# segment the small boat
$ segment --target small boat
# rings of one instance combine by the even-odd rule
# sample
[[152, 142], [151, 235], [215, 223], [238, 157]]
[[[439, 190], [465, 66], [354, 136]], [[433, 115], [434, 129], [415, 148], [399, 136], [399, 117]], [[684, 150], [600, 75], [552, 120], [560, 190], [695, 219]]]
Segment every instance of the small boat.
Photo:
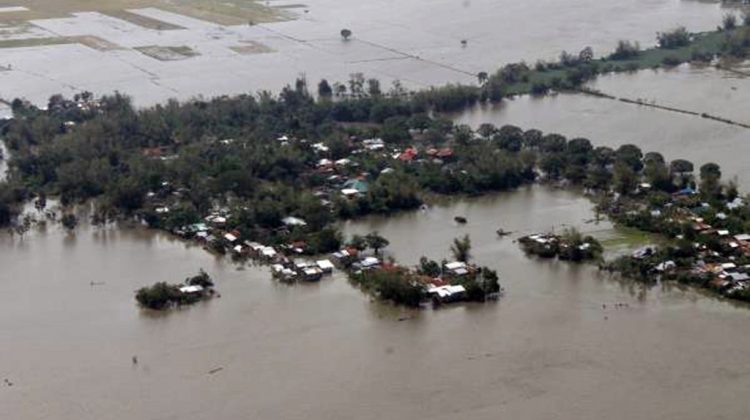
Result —
[[510, 231], [505, 231], [505, 230], [501, 228], [496, 231], [496, 232], [498, 236], [502, 237], [507, 236], [512, 234], [512, 232]]
[[465, 224], [467, 223], [467, 219], [464, 217], [460, 216], [456, 216], [455, 218], [454, 216], [454, 221], [460, 224]]

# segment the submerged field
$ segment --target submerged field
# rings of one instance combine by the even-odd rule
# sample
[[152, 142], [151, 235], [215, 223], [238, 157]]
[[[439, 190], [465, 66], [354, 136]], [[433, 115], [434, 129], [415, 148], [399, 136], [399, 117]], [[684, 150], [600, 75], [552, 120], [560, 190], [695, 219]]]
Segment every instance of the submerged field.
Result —
[[[29, 10], [0, 12], [0, 66], [13, 68], [0, 76], [2, 100], [21, 96], [41, 105], [54, 93], [70, 95], [85, 89], [99, 95], [117, 90], [132, 95], [138, 105], [149, 105], [172, 98], [187, 99], [198, 95], [209, 96], [273, 90], [277, 91], [303, 73], [313, 83], [322, 78], [344, 82], [356, 72], [380, 79], [385, 88], [397, 79], [410, 89], [449, 83], [476, 83], [478, 71], [491, 71], [508, 62], [555, 58], [562, 50], [577, 51], [588, 44], [597, 54], [613, 49], [618, 39], [629, 39], [653, 46], [655, 33], [681, 23], [691, 31], [713, 30], [727, 9], [715, 4], [670, 0], [639, 0], [623, 5], [612, 0], [575, 0], [562, 9], [556, 0], [543, 0], [535, 4], [506, 0], [474, 0], [470, 2], [419, 0], [405, 2], [312, 0], [301, 3], [294, 0], [251, 1], [167, 0], [116, 0], [104, 2], [77, 0], [21, 0], [4, 3], [7, 7], [21, 5]], [[187, 46], [196, 53], [187, 59], [166, 61], [143, 54], [135, 49], [150, 46], [166, 47]], [[118, 48], [103, 48], [101, 42], [81, 43], [80, 39], [101, 39]], [[354, 35], [345, 43], [338, 33], [346, 26]], [[617, 20], [608, 18], [615, 8]]]
[[[8, 9], [0, 14], [0, 24], [10, 24], [32, 20], [67, 17], [79, 12], [98, 12], [119, 17], [128, 16], [123, 11], [140, 8], [155, 7], [225, 25], [243, 24], [249, 21], [264, 22], [276, 21], [282, 18], [282, 14], [276, 9], [262, 5], [254, 0], [229, 0], [225, 1], [205, 0], [109, 0], [103, 1], [81, 0], [25, 0], [18, 3], [19, 9]], [[137, 16], [133, 19], [133, 23], [142, 24], [146, 27], [152, 27], [154, 23]]]

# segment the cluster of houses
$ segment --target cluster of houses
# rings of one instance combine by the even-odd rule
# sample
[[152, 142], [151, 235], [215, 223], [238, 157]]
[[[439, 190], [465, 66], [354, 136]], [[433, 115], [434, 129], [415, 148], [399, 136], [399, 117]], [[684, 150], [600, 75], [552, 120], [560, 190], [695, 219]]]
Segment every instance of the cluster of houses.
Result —
[[[706, 202], [695, 203], [696, 191], [690, 188], [686, 188], [673, 194], [673, 199], [662, 208], [649, 210], [651, 217], [687, 225], [695, 234], [696, 239], [692, 243], [697, 255], [689, 272], [694, 275], [710, 279], [708, 285], [723, 294], [731, 296], [743, 291], [750, 291], [750, 265], [739, 263], [750, 259], [750, 233], [732, 233], [728, 228], [717, 228], [711, 225], [704, 215], [710, 212], [712, 220], [721, 225], [728, 219], [733, 211], [743, 208], [747, 205], [744, 199], [738, 197], [723, 203], [717, 208]], [[654, 264], [653, 271], [657, 274], [675, 273], [680, 269], [674, 260], [665, 259]], [[658, 254], [653, 247], [643, 247], [633, 252], [630, 257], [637, 260], [644, 260]], [[685, 234], [678, 234], [676, 239], [685, 239]]]
[[[434, 163], [444, 163], [453, 159], [454, 155], [453, 149], [449, 147], [438, 148], [430, 147], [421, 152], [414, 146], [403, 148], [388, 146], [381, 138], [372, 138], [359, 141], [354, 137], [349, 141], [352, 148], [350, 156], [334, 160], [329, 157], [330, 149], [322, 143], [313, 144], [312, 148], [319, 157], [315, 165], [315, 172], [325, 176], [326, 181], [325, 186], [318, 189], [315, 193], [324, 200], [324, 204], [329, 204], [333, 194], [339, 194], [345, 198], [352, 199], [367, 194], [372, 176], [367, 172], [358, 171], [359, 164], [356, 157], [364, 153], [376, 153], [385, 160], [404, 163], [421, 162], [428, 160]], [[380, 171], [381, 176], [392, 172], [396, 169], [387, 167]]]
[[334, 259], [351, 273], [358, 274], [371, 270], [399, 271], [410, 274], [404, 277], [405, 281], [412, 281], [421, 286], [425, 297], [435, 303], [452, 303], [467, 300], [467, 288], [460, 283], [465, 280], [474, 279], [478, 276], [478, 267], [460, 261], [448, 262], [443, 265], [439, 276], [432, 276], [419, 274], [389, 262], [384, 262], [373, 256], [358, 256], [356, 252], [346, 249], [333, 254]]
[[519, 238], [519, 242], [525, 252], [544, 258], [552, 258], [557, 257], [563, 260], [572, 260], [576, 261], [589, 260], [597, 257], [600, 247], [597, 241], [591, 237], [580, 238], [573, 242], [563, 236], [550, 233], [538, 233]]
[[331, 274], [334, 269], [333, 263], [327, 259], [318, 260], [313, 262], [307, 261], [295, 261], [285, 258], [271, 265], [273, 276], [284, 282], [294, 282], [299, 280], [304, 281], [319, 281], [325, 275]]
[[[300, 258], [306, 247], [304, 240], [273, 246], [243, 239], [241, 233], [231, 226], [231, 214], [229, 208], [215, 208], [199, 222], [178, 228], [173, 231], [180, 236], [222, 253], [228, 253], [238, 258], [251, 258], [270, 265], [273, 276], [283, 281], [316, 281], [333, 272], [335, 266], [350, 272], [357, 272], [380, 269], [388, 269], [389, 265], [376, 256], [364, 255], [355, 248], [345, 248], [332, 254], [329, 259], [306, 261]], [[282, 134], [275, 140], [282, 146], [305, 143], [316, 156], [309, 173], [324, 177], [325, 183], [312, 192], [322, 203], [332, 208], [332, 201], [336, 195], [351, 200], [366, 195], [369, 191], [373, 177], [371, 173], [360, 170], [359, 156], [364, 154], [375, 155], [386, 163], [385, 168], [380, 171], [381, 175], [395, 171], [395, 165], [425, 162], [440, 163], [452, 162], [455, 153], [451, 147], [395, 147], [378, 138], [358, 139], [353, 137], [348, 140], [349, 156], [333, 159], [330, 147], [324, 143], [311, 143]], [[444, 275], [439, 278], [424, 278], [425, 293], [442, 302], [464, 300], [466, 291], [463, 285], [451, 284], [450, 279], [461, 278], [475, 273], [475, 269], [461, 262], [452, 262], [443, 267]], [[149, 192], [146, 198], [157, 217], [168, 217], [173, 208], [190, 191], [185, 188], [175, 189], [166, 180], [158, 190]], [[144, 148], [142, 153], [149, 158], [167, 160], [176, 157], [175, 149], [167, 146]], [[289, 230], [306, 225], [306, 221], [299, 217], [289, 216], [282, 219], [284, 227]], [[223, 144], [231, 144], [235, 140], [228, 139], [218, 141]]]

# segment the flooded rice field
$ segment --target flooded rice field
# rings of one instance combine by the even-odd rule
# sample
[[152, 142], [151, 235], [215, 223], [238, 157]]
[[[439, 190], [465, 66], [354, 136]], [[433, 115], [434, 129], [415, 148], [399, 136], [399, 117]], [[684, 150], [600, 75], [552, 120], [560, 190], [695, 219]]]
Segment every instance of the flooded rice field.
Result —
[[[591, 0], [523, 2], [512, 0], [460, 0], [358, 1], [310, 0], [303, 5], [286, 0], [266, 2], [294, 18], [283, 22], [227, 26], [152, 7], [132, 8], [123, 13], [100, 13], [83, 10], [66, 17], [39, 19], [0, 28], [0, 98], [8, 100], [21, 96], [42, 105], [54, 93], [70, 95], [85, 90], [100, 94], [118, 91], [132, 95], [138, 105], [148, 105], [172, 98], [187, 99], [198, 95], [209, 96], [278, 89], [303, 74], [313, 83], [324, 77], [332, 81], [346, 81], [354, 71], [381, 79], [385, 86], [398, 79], [411, 88], [453, 82], [474, 83], [479, 71], [490, 71], [511, 61], [555, 58], [564, 49], [576, 51], [590, 44], [597, 52], [610, 51], [619, 39], [631, 39], [652, 46], [656, 32], [681, 24], [694, 31], [714, 29], [725, 11], [718, 3], [687, 0], [638, 0], [625, 3], [612, 0]], [[185, 54], [146, 54], [154, 49], [180, 48]], [[345, 26], [355, 35], [346, 43], [338, 33]]]
[[[660, 152], [668, 159], [684, 158], [692, 161], [697, 165], [711, 161], [721, 164], [724, 179], [737, 178], [741, 187], [750, 185], [750, 168], [742, 157], [750, 152], [750, 129], [688, 115], [581, 94], [560, 94], [555, 96], [539, 98], [522, 96], [495, 106], [478, 107], [456, 115], [454, 120], [477, 127], [481, 123], [511, 124], [526, 128], [537, 128], [547, 132], [556, 132], [569, 137], [587, 137], [595, 144], [616, 147], [628, 143], [636, 144], [644, 150]], [[614, 96], [641, 100], [700, 113], [704, 112], [745, 123], [750, 123], [750, 116], [745, 105], [750, 97], [750, 86], [746, 76], [710, 67], [682, 66], [676, 69], [665, 71], [643, 71], [632, 74], [603, 76], [592, 83], [591, 87]]]
[[[477, 199], [453, 201], [424, 211], [407, 213], [386, 219], [375, 217], [345, 224], [347, 234], [378, 230], [392, 241], [389, 251], [407, 264], [422, 256], [445, 257], [450, 239], [471, 233], [477, 262], [498, 269], [508, 294], [497, 303], [461, 305], [440, 310], [404, 311], [371, 301], [339, 275], [319, 283], [284, 286], [272, 281], [268, 269], [236, 264], [153, 231], [84, 228], [72, 235], [53, 228], [21, 238], [1, 237], [0, 352], [0, 374], [14, 386], [0, 386], [0, 419], [228, 419], [247, 418], [332, 419], [343, 418], [444, 419], [549, 418], [612, 419], [651, 418], [672, 419], [747, 418], [750, 407], [741, 396], [750, 385], [750, 372], [740, 363], [750, 343], [746, 331], [750, 310], [685, 290], [645, 289], [601, 275], [594, 267], [525, 259], [511, 237], [497, 238], [494, 231], [499, 227], [519, 232], [572, 225], [601, 236], [611, 234], [610, 226], [583, 223], [592, 217], [589, 202], [574, 193], [538, 187]], [[203, 267], [215, 277], [222, 298], [156, 317], [139, 310], [132, 299], [134, 289], [158, 280], [176, 281]], [[452, 218], [459, 214], [468, 218], [467, 225], [455, 225]], [[615, 310], [614, 303], [628, 304]]]
[[[404, 264], [415, 264], [420, 256], [446, 258], [451, 239], [470, 233], [476, 262], [498, 270], [507, 293], [498, 303], [461, 305], [439, 310], [409, 311], [374, 302], [337, 274], [316, 284], [282, 285], [272, 281], [269, 268], [235, 263], [160, 233], [139, 229], [100, 229], [84, 226], [71, 235], [54, 226], [21, 236], [0, 235], [0, 418], [77, 420], [176, 419], [497, 419], [738, 419], [750, 416], [744, 392], [750, 388], [750, 371], [741, 363], [750, 345], [748, 308], [688, 290], [657, 287], [649, 289], [602, 274], [593, 266], [537, 261], [524, 256], [513, 239], [523, 234], [575, 226], [623, 249], [636, 245], [607, 223], [593, 224], [592, 203], [574, 192], [537, 187], [475, 199], [451, 200], [426, 210], [343, 223], [347, 235], [377, 230], [392, 242], [387, 251]], [[100, 94], [118, 90], [132, 95], [139, 106], [180, 98], [278, 89], [302, 73], [309, 79], [346, 80], [353, 71], [414, 87], [451, 82], [475, 82], [475, 74], [514, 60], [555, 57], [562, 49], [577, 50], [586, 45], [603, 52], [623, 37], [651, 45], [655, 32], [681, 23], [695, 31], [715, 28], [725, 10], [711, 2], [676, 0], [533, 2], [477, 0], [342, 1], [311, 0], [291, 9], [298, 19], [278, 23], [226, 26], [154, 8], [132, 9], [128, 20], [86, 11], [66, 17], [34, 20], [14, 30], [0, 30], [0, 40], [66, 38], [65, 44], [0, 49], [0, 99], [24, 97], [43, 105], [51, 94], [88, 90]], [[596, 144], [615, 146], [630, 142], [673, 158], [720, 162], [726, 178], [737, 175], [742, 186], [750, 182], [750, 171], [744, 163], [750, 130], [713, 121], [588, 96], [563, 94], [546, 98], [521, 97], [494, 107], [477, 108], [454, 117], [462, 124], [511, 124], [589, 138]], [[601, 77], [590, 86], [608, 93], [750, 122], [743, 109], [749, 92], [742, 74], [682, 66], [676, 70]], [[221, 298], [158, 316], [136, 308], [134, 290], [157, 281], [177, 282], [201, 268], [216, 278]], [[347, 43], [338, 35], [343, 26], [355, 34]], [[161, 22], [163, 29], [146, 28], [132, 22]], [[497, 238], [497, 228], [515, 232], [511, 237]], [[465, 226], [452, 222], [459, 215], [469, 219]], [[9, 109], [0, 103], [0, 118]]]

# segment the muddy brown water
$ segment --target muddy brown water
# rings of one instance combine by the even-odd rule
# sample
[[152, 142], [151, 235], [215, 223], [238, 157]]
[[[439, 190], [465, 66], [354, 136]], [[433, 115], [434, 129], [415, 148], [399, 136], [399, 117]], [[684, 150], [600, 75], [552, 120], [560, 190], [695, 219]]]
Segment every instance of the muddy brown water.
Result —
[[[547, 97], [520, 96], [495, 106], [479, 106], [453, 116], [455, 121], [477, 127], [484, 122], [497, 125], [514, 124], [526, 129], [533, 128], [559, 133], [569, 137], [587, 137], [593, 144], [615, 147], [628, 143], [636, 144], [645, 151], [661, 152], [668, 160], [683, 158], [695, 162], [696, 172], [701, 164], [712, 161], [721, 165], [724, 181], [736, 177], [741, 188], [747, 191], [750, 184], [750, 169], [744, 157], [750, 152], [750, 129], [726, 124], [691, 115], [687, 115], [580, 94], [561, 94]], [[707, 113], [747, 124], [750, 120], [745, 104], [750, 97], [750, 86], [746, 76], [709, 67], [687, 65], [667, 71], [643, 71], [635, 73], [603, 76], [592, 83], [591, 87], [614, 96], [649, 102], [699, 113]], [[745, 66], [738, 66], [739, 71], [744, 71]]]
[[[388, 250], [405, 263], [414, 263], [423, 253], [434, 258], [446, 257], [449, 240], [465, 233], [471, 234], [476, 261], [499, 270], [507, 295], [497, 303], [459, 305], [440, 310], [408, 311], [373, 302], [339, 276], [308, 285], [282, 286], [272, 281], [267, 268], [243, 267], [159, 233], [138, 229], [83, 229], [70, 235], [55, 227], [20, 238], [0, 237], [0, 268], [0, 377], [14, 384], [0, 383], [0, 418], [7, 419], [339, 419], [497, 419], [610, 419], [657, 418], [668, 419], [747, 418], [750, 408], [744, 395], [750, 386], [750, 370], [742, 363], [750, 343], [747, 332], [750, 310], [689, 291], [642, 288], [604, 276], [591, 267], [525, 259], [512, 239], [518, 234], [572, 225], [605, 236], [611, 226], [584, 223], [592, 217], [589, 201], [571, 192], [538, 187], [484, 198], [452, 201], [429, 209], [385, 218], [375, 217], [345, 224], [347, 234], [378, 230], [392, 241]], [[155, 281], [177, 281], [203, 267], [215, 277], [222, 298], [158, 316], [135, 308], [132, 291]], [[509, 238], [496, 238], [498, 227], [518, 232]], [[467, 225], [452, 222], [455, 215], [466, 216]], [[629, 307], [615, 310], [614, 303], [625, 303]]]
[[[633, 419], [741, 419], [750, 416], [750, 371], [743, 362], [750, 344], [747, 333], [750, 309], [687, 290], [660, 287], [648, 289], [601, 274], [593, 267], [527, 259], [512, 240], [519, 234], [573, 225], [602, 237], [617, 237], [608, 224], [590, 224], [592, 204], [575, 193], [538, 187], [476, 199], [453, 200], [426, 210], [345, 223], [347, 234], [377, 230], [392, 241], [387, 251], [411, 265], [423, 254], [438, 259], [447, 256], [451, 239], [469, 232], [477, 262], [498, 270], [508, 294], [497, 303], [459, 305], [440, 310], [408, 311], [374, 302], [338, 275], [315, 284], [284, 286], [271, 281], [268, 268], [239, 265], [163, 234], [141, 229], [96, 229], [84, 226], [72, 235], [53, 227], [23, 237], [0, 237], [0, 419], [368, 419]], [[521, 58], [552, 57], [559, 51], [591, 43], [598, 52], [610, 48], [619, 37], [649, 42], [666, 25], [686, 24], [693, 31], [713, 28], [723, 12], [717, 5], [694, 1], [664, 0], [611, 4], [586, 0], [568, 4], [563, 12], [553, 3], [430, 1], [431, 19], [413, 20], [425, 10], [425, 2], [349, 2], [345, 7], [330, 0], [314, 0], [309, 18], [273, 26], [280, 36], [300, 40], [278, 46], [279, 53], [250, 59], [252, 85], [210, 76], [188, 87], [173, 80], [186, 70], [170, 67], [172, 91], [144, 92], [144, 76], [130, 73], [125, 82], [88, 82], [90, 69], [66, 70], [38, 85], [22, 76], [10, 91], [42, 101], [72, 81], [100, 93], [118, 86], [145, 105], [173, 96], [237, 92], [255, 88], [277, 88], [304, 70], [310, 78], [345, 79], [353, 70], [414, 85], [473, 80], [473, 73]], [[467, 123], [510, 123], [588, 137], [597, 144], [637, 143], [646, 149], [700, 161], [710, 156], [743, 182], [750, 179], [742, 159], [748, 131], [589, 97], [561, 95], [543, 101], [524, 96], [495, 109], [477, 109], [456, 118]], [[640, 96], [717, 113], [742, 118], [743, 86], [729, 77], [682, 70], [658, 76], [646, 72], [597, 80], [595, 87], [624, 96]], [[214, 275], [221, 298], [162, 315], [140, 311], [133, 302], [134, 289], [158, 281], [178, 281], [202, 268]], [[343, 55], [336, 35], [343, 23], [353, 27], [357, 39]], [[337, 60], [315, 63], [304, 44], [331, 48]], [[36, 69], [38, 50], [15, 51], [14, 58]], [[511, 237], [497, 238], [497, 228], [516, 232]], [[389, 60], [368, 62], [395, 48]], [[460, 227], [452, 221], [457, 214], [469, 221]], [[456, 45], [459, 38], [470, 40], [465, 50]], [[82, 64], [95, 58], [88, 51]]]

